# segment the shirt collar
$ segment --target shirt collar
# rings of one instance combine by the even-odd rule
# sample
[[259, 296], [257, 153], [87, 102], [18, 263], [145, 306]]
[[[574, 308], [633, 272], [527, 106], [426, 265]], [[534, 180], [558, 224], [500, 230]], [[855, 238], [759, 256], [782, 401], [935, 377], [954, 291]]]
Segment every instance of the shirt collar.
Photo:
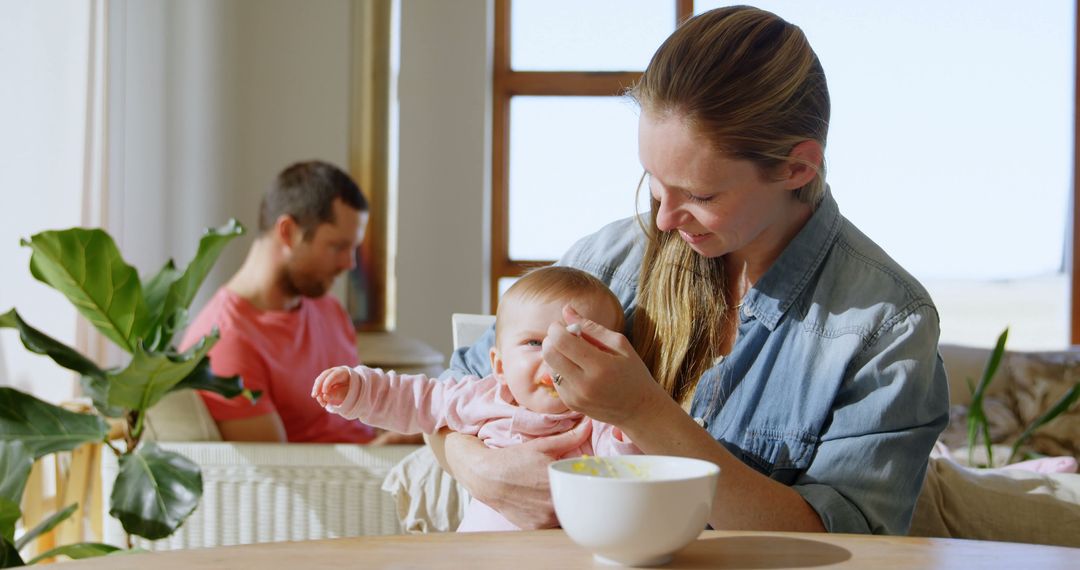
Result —
[[830, 189], [826, 186], [825, 193], [811, 217], [763, 276], [758, 281], [743, 297], [741, 318], [753, 317], [762, 322], [769, 330], [773, 330], [816, 273], [836, 239], [841, 226], [842, 218]]

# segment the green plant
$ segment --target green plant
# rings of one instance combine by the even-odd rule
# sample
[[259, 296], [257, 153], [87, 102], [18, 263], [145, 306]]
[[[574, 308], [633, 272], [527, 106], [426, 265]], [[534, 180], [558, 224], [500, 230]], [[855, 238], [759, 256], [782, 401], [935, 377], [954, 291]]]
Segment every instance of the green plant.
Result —
[[[79, 374], [84, 394], [90, 396], [97, 414], [71, 412], [12, 388], [0, 388], [0, 465], [4, 473], [0, 485], [0, 568], [24, 565], [18, 550], [71, 515], [76, 505], [58, 506], [59, 511], [15, 540], [14, 535], [22, 496], [33, 461], [51, 453], [69, 450], [88, 442], [102, 442], [118, 456], [120, 469], [110, 499], [110, 514], [119, 520], [128, 534], [156, 540], [172, 534], [195, 509], [202, 494], [202, 479], [198, 466], [183, 456], [142, 440], [147, 411], [169, 392], [188, 389], [208, 390], [229, 397], [243, 396], [253, 400], [258, 396], [244, 389], [240, 377], [220, 378], [211, 373], [207, 354], [217, 340], [216, 330], [182, 353], [173, 346], [173, 336], [187, 324], [189, 305], [226, 244], [245, 231], [235, 219], [220, 228], [207, 230], [191, 263], [181, 272], [170, 260], [150, 279], [140, 279], [135, 269], [124, 261], [111, 237], [104, 230], [76, 228], [39, 233], [20, 243], [32, 249], [30, 268], [34, 277], [61, 292], [98, 331], [131, 356], [125, 366], [103, 369], [82, 354], [27, 324], [13, 308], [0, 316], [0, 328], [16, 329], [24, 346]], [[117, 550], [109, 545], [82, 543], [62, 546], [31, 561], [60, 554], [76, 557], [98, 555]], [[122, 426], [123, 440], [109, 441], [107, 417]]]
[[[1009, 330], [1007, 327], [999, 336], [979, 382], [976, 386], [969, 377], [967, 383], [972, 396], [968, 411], [967, 423], [968, 431], [968, 465], [976, 466], [974, 451], [978, 444], [979, 435], [981, 434], [987, 457], [986, 466], [994, 466], [992, 443], [989, 430], [989, 424], [983, 408], [985, 394], [1003, 358]], [[1068, 410], [1080, 397], [1080, 382], [1076, 382], [1062, 397], [1028, 425], [1017, 439], [1012, 444], [1006, 464], [1014, 462], [1022, 445], [1041, 427], [1047, 424]]]

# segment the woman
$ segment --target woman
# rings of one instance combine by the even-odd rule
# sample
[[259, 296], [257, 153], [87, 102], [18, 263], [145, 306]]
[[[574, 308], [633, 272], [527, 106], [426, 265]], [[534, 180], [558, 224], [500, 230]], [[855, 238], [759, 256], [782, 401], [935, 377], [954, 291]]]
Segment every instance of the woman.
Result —
[[[577, 243], [560, 262], [595, 273], [618, 293], [630, 319], [629, 339], [565, 310], [565, 321], [582, 325], [582, 338], [554, 325], [544, 343], [543, 358], [560, 377], [559, 394], [570, 408], [621, 428], [646, 453], [697, 457], [719, 464], [722, 472], [709, 523], [715, 528], [903, 534], [907, 531], [933, 443], [947, 423], [948, 399], [944, 369], [937, 353], [938, 315], [924, 288], [841, 215], [824, 181], [823, 155], [829, 119], [829, 96], [821, 65], [800, 29], [770, 13], [745, 6], [713, 10], [687, 21], [662, 44], [631, 94], [640, 105], [639, 153], [651, 195], [651, 225], [633, 220], [620, 221]], [[499, 452], [485, 449], [475, 439], [453, 433], [445, 439], [446, 466], [474, 494], [525, 528], [554, 525], [544, 464], [585, 436], [584, 429]], [[454, 366], [483, 374], [479, 364], [491, 341], [488, 337], [455, 358]]]

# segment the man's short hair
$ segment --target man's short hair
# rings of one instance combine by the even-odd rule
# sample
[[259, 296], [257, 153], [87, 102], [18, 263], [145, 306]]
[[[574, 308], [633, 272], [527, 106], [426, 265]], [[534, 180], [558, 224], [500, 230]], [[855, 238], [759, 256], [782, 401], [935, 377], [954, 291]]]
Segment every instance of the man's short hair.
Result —
[[314, 160], [292, 164], [281, 172], [263, 198], [260, 208], [259, 229], [261, 234], [271, 229], [281, 215], [290, 215], [302, 229], [306, 238], [312, 236], [319, 225], [334, 222], [333, 203], [335, 199], [340, 199], [349, 206], [362, 212], [368, 211], [368, 203], [361, 190], [348, 174], [330, 163]]

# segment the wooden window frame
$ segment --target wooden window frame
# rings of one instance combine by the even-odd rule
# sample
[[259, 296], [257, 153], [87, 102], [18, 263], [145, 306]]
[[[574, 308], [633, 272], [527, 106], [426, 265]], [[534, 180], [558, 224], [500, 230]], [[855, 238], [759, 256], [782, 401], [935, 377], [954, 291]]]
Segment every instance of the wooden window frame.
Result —
[[[550, 264], [554, 260], [531, 260], [511, 259], [509, 252], [509, 163], [510, 101], [513, 96], [618, 96], [640, 79], [641, 71], [556, 71], [552, 72], [514, 71], [511, 67], [511, 20], [512, 0], [496, 0], [494, 33], [492, 119], [492, 225], [490, 295], [492, 311], [497, 308], [500, 279], [519, 276], [531, 268]], [[693, 13], [693, 0], [671, 0], [676, 14], [676, 21], [681, 22]]]
[[[509, 114], [511, 97], [522, 95], [551, 96], [611, 96], [620, 94], [640, 78], [641, 72], [522, 72], [511, 69], [511, 0], [495, 0], [493, 78], [492, 199], [491, 224], [492, 232], [490, 294], [492, 312], [497, 308], [500, 279], [519, 276], [532, 267], [550, 264], [553, 260], [515, 260], [509, 256]], [[1080, 113], [1080, 41], [1075, 40], [1080, 33], [1080, 0], [1076, 1], [1074, 34], [1076, 57], [1074, 101], [1074, 142], [1072, 232], [1071, 265], [1067, 270], [1070, 277], [1070, 344], [1080, 345], [1080, 282], [1075, 277], [1075, 268], [1080, 266], [1080, 224], [1076, 223], [1080, 216]], [[693, 15], [693, 0], [672, 0], [676, 11], [676, 22], [681, 22]]]

